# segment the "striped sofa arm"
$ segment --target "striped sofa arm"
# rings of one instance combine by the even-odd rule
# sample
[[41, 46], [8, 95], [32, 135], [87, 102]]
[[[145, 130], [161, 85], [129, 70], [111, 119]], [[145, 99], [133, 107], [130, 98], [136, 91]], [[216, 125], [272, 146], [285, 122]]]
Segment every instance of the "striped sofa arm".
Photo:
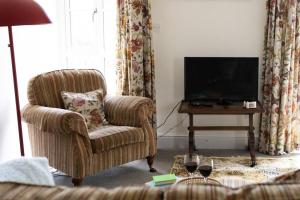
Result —
[[197, 184], [186, 185], [176, 184], [167, 189], [165, 193], [165, 200], [195, 200], [197, 199], [202, 200], [200, 199], [209, 200], [224, 200], [235, 199], [231, 196], [232, 191], [231, 189], [220, 185], [211, 184], [207, 183], [209, 184], [195, 185]]
[[151, 116], [151, 115], [153, 111], [153, 104], [151, 99], [143, 97], [131, 96], [116, 96], [112, 97], [106, 97], [104, 101], [104, 106], [106, 117], [110, 124], [118, 125], [131, 126], [140, 127], [147, 121], [149, 116]]
[[27, 104], [22, 110], [22, 118], [26, 123], [31, 124], [38, 128], [40, 131], [48, 132], [66, 134], [74, 133], [74, 132], [83, 136], [89, 138], [86, 124], [84, 118], [78, 113], [63, 109], [46, 107]]
[[100, 200], [107, 200], [105, 199], [114, 200], [163, 200], [163, 191], [158, 188], [136, 187], [120, 187], [112, 189], [108, 189], [97, 187], [86, 187], [74, 188], [58, 186], [54, 187], [42, 186], [38, 186], [22, 184], [14, 183], [0, 183], [0, 200], [18, 200], [16, 199], [24, 200], [70, 200], [68, 199], [77, 200], [84, 200], [82, 199], [93, 200], [97, 199]]

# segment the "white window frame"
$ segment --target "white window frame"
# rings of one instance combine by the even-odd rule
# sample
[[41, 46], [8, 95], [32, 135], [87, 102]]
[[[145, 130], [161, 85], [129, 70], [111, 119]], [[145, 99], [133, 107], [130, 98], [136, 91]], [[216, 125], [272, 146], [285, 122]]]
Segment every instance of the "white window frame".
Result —
[[[105, 15], [109, 12], [117, 12], [112, 10], [112, 8], [105, 8], [104, 1], [115, 1], [113, 0], [88, 0], [94, 2], [95, 7], [89, 11], [87, 9], [71, 10], [70, 5], [70, 1], [79, 1], [86, 2], [86, 0], [57, 0], [58, 7], [61, 7], [58, 11], [59, 17], [61, 20], [60, 24], [61, 40], [60, 40], [62, 52], [60, 52], [61, 56], [61, 60], [63, 64], [67, 68], [95, 68], [101, 71], [105, 77], [108, 84], [108, 93], [115, 93], [115, 83], [114, 71], [114, 66], [105, 66], [109, 63], [114, 63], [113, 57], [115, 57], [115, 52], [107, 52], [105, 41]], [[73, 12], [90, 12], [96, 27], [97, 34], [99, 37], [97, 42], [100, 50], [99, 59], [97, 66], [84, 66], [74, 65], [72, 59], [72, 32], [71, 21], [72, 23], [71, 14]], [[111, 39], [110, 37], [106, 39]], [[113, 81], [114, 83], [109, 83]], [[116, 5], [117, 1], [115, 0]]]

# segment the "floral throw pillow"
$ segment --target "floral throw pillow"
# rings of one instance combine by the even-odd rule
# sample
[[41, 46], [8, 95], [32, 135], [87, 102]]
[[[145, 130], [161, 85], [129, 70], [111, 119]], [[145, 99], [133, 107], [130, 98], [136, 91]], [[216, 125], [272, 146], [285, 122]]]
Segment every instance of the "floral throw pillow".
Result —
[[103, 102], [103, 94], [102, 90], [96, 90], [91, 92], [83, 93], [78, 93], [68, 92], [62, 91], [61, 94], [64, 104], [65, 108], [72, 111], [82, 114], [86, 121], [88, 129], [94, 129], [102, 125], [107, 125], [108, 123], [105, 118]]

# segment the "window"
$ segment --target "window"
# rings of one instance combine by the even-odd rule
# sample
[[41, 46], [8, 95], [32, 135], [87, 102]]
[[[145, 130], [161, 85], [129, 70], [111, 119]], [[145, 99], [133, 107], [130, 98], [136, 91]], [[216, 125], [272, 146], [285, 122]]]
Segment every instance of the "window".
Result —
[[117, 1], [111, 0], [64, 0], [64, 28], [62, 29], [65, 35], [65, 55], [66, 63], [69, 68], [94, 68], [99, 70], [102, 72], [106, 79], [109, 94], [114, 94], [116, 85], [115, 82], [115, 55], [117, 27], [116, 11]]

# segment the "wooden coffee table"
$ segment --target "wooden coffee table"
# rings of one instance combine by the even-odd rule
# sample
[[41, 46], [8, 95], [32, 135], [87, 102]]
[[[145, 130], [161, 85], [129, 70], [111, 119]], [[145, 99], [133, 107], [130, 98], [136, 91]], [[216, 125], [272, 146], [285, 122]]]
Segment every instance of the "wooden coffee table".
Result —
[[[182, 101], [178, 113], [184, 113], [189, 115], [189, 125], [188, 129], [189, 133], [189, 153], [193, 153], [196, 150], [194, 134], [195, 131], [212, 131], [217, 130], [222, 131], [226, 130], [241, 131], [248, 131], [248, 147], [250, 152], [251, 160], [251, 167], [254, 167], [256, 165], [255, 146], [254, 126], [253, 123], [253, 115], [256, 113], [261, 113], [264, 111], [260, 103], [261, 102], [257, 102], [257, 107], [248, 109], [243, 107], [242, 103], [238, 103], [226, 106], [222, 105], [202, 106], [193, 106], [188, 102]], [[245, 115], [249, 117], [249, 126], [195, 126], [193, 119], [194, 115]]]

